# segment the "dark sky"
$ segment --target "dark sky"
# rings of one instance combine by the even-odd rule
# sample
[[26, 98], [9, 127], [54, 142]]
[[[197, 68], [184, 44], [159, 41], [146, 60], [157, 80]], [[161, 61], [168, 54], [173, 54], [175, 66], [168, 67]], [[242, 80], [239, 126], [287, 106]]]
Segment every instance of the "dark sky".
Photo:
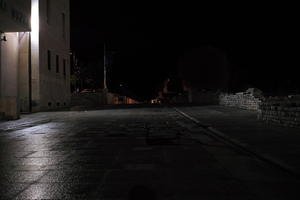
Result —
[[[233, 88], [239, 89], [244, 85], [252, 85], [268, 91], [275, 90], [274, 84], [280, 85], [290, 81], [294, 88], [298, 83], [295, 76], [296, 68], [299, 64], [299, 52], [297, 35], [299, 35], [295, 5], [271, 4], [266, 4], [250, 2], [241, 4], [199, 3], [192, 3], [188, 1], [123, 1], [119, 0], [95, 1], [89, 1], [90, 4], [75, 0], [71, 0], [71, 48], [82, 62], [91, 62], [96, 63], [89, 70], [100, 74], [103, 60], [103, 45], [105, 41], [109, 53], [114, 51], [113, 61], [109, 76], [112, 88], [122, 82], [133, 92], [146, 96], [166, 77], [177, 76], [178, 60], [192, 49], [211, 47], [218, 49], [225, 54], [232, 72]], [[201, 68], [188, 69], [191, 74], [201, 73]]]

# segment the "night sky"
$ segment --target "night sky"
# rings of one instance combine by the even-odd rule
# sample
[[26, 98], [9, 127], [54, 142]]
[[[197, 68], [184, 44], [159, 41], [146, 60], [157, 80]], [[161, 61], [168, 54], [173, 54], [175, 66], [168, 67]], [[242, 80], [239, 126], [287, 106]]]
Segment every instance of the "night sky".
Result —
[[[201, 88], [201, 84], [211, 80], [215, 83], [224, 72], [216, 66], [216, 77], [204, 67], [212, 68], [224, 58], [228, 68], [226, 73], [230, 74], [229, 79], [229, 91], [238, 91], [248, 87], [258, 87], [266, 93], [277, 93], [283, 90], [287, 92], [295, 92], [299, 86], [299, 82], [296, 71], [299, 66], [299, 42], [296, 35], [299, 35], [295, 5], [267, 4], [249, 2], [241, 4], [221, 4], [216, 2], [211, 4], [201, 3], [193, 3], [186, 1], [123, 1], [119, 0], [99, 1], [89, 1], [89, 5], [83, 1], [71, 0], [71, 50], [75, 52], [80, 63], [88, 72], [86, 76], [90, 76], [94, 81], [93, 87], [98, 88], [102, 87], [103, 47], [105, 42], [107, 49], [107, 54], [110, 59], [108, 76], [109, 89], [118, 91], [120, 83], [128, 91], [138, 96], [148, 98], [152, 97], [157, 89], [166, 78], [176, 78], [195, 79], [195, 74], [199, 74], [199, 84], [194, 84]], [[214, 54], [209, 64], [210, 59], [206, 59], [210, 54]]]

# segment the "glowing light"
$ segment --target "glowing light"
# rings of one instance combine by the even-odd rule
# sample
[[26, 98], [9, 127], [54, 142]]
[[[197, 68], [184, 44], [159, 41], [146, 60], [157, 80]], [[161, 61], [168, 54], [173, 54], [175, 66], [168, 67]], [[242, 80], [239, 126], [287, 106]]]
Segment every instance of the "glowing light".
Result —
[[39, 33], [39, 0], [32, 0], [31, 13], [31, 32], [32, 42], [37, 43], [38, 43]]
[[37, 70], [39, 69], [39, 0], [32, 0], [31, 3], [32, 3], [31, 6], [31, 59], [32, 69]]

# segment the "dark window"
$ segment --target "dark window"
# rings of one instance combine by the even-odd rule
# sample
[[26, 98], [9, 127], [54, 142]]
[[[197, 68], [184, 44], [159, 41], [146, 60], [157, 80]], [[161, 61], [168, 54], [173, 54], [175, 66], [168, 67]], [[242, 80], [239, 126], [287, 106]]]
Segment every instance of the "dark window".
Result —
[[48, 106], [51, 107], [52, 103], [50, 102], [48, 102]]
[[60, 105], [59, 101], [58, 103], [57, 101], [56, 106], [59, 107]]
[[65, 78], [66, 76], [66, 61], [67, 60], [63, 59], [63, 74]]
[[66, 27], [65, 28], [66, 24], [65, 15], [66, 14], [62, 13], [62, 35], [63, 39], [66, 39], [66, 31], [65, 29]]
[[56, 72], [59, 73], [59, 57], [60, 56], [56, 55]]
[[47, 53], [48, 65], [48, 70], [51, 70], [51, 52], [49, 49]]

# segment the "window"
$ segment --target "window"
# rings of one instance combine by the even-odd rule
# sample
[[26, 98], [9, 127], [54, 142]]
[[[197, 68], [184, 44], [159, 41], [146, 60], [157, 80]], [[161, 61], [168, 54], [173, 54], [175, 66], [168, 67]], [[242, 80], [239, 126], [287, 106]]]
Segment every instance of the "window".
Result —
[[49, 49], [47, 53], [48, 65], [48, 70], [51, 70], [51, 52]]
[[66, 29], [65, 25], [66, 27], [65, 13], [62, 13], [62, 35], [63, 39], [66, 39], [66, 32], [65, 27]]
[[51, 2], [50, 1], [52, 0], [46, 0], [46, 21], [48, 25], [50, 23], [50, 19], [51, 7]]
[[59, 73], [59, 57], [60, 56], [56, 55], [56, 72]]
[[67, 60], [63, 59], [63, 73], [65, 79], [66, 77], [66, 61]]

